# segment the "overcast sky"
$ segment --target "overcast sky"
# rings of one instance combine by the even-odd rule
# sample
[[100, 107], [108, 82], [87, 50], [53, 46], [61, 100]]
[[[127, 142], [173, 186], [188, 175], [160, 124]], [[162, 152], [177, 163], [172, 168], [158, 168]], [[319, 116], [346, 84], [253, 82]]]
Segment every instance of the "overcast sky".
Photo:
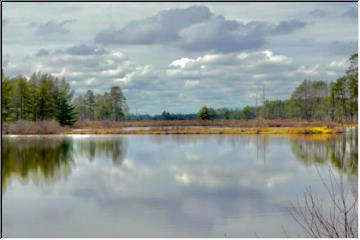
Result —
[[21, 74], [29, 76], [36, 71], [46, 72], [65, 77], [79, 95], [90, 89], [97, 93], [108, 91], [114, 84], [122, 87], [132, 112], [145, 113], [159, 113], [165, 110], [172, 112], [195, 112], [204, 105], [215, 107], [242, 107], [255, 104], [255, 95], [261, 93], [264, 86], [267, 99], [287, 99], [296, 86], [305, 79], [331, 81], [342, 75], [348, 66], [348, 56], [357, 51], [358, 21], [357, 3], [192, 3], [49, 3], [3, 3], [2, 29], [3, 33], [2, 44], [3, 67], [7, 75], [14, 76]]

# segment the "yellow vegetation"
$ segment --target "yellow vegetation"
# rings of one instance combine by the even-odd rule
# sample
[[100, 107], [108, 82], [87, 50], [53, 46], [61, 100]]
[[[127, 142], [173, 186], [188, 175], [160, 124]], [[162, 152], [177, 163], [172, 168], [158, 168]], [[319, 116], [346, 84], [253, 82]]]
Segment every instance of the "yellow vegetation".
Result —
[[207, 128], [181, 128], [167, 129], [159, 128], [145, 129], [133, 130], [111, 129], [87, 129], [72, 131], [62, 132], [65, 134], [329, 134], [340, 133], [341, 131], [335, 128], [321, 127], [306, 127], [284, 128], [248, 128], [244, 129], [228, 128]]

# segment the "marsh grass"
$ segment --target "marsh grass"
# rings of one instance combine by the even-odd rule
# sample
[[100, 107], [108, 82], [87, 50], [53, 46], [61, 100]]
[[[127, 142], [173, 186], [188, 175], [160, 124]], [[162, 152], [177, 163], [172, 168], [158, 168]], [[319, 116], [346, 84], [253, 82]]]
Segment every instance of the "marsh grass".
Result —
[[241, 134], [331, 134], [340, 133], [341, 131], [335, 128], [321, 127], [314, 127], [280, 128], [246, 128], [242, 129], [232, 128], [208, 128], [204, 127], [205, 128], [156, 128], [133, 130], [126, 130], [113, 128], [105, 129], [83, 129], [71, 130], [64, 133], [71, 134], [165, 134], [204, 134]]
[[79, 121], [75, 123], [74, 127], [81, 129], [102, 129], [113, 128], [136, 127], [187, 127], [191, 126], [216, 127], [242, 127], [246, 128], [263, 127], [273, 128], [278, 127], [310, 127], [325, 126], [329, 127], [342, 126], [351, 126], [358, 125], [355, 123], [341, 123], [318, 121], [301, 121], [284, 119], [276, 120], [272, 120], [257, 119], [253, 120], [185, 120], [163, 121], [117, 121], [119, 122], [111, 121]]
[[[192, 120], [170, 121], [121, 121], [117, 122], [111, 121], [78, 121], [73, 128], [65, 127], [61, 127], [57, 122], [53, 121], [39, 121], [35, 122], [29, 121], [19, 121], [8, 123], [2, 123], [2, 134], [94, 134], [330, 134], [342, 132], [336, 127], [351, 126], [358, 125], [354, 123], [341, 124], [320, 122], [299, 122], [288, 120], [254, 120], [250, 121], [236, 120]], [[146, 127], [149, 129], [123, 129], [129, 127]]]

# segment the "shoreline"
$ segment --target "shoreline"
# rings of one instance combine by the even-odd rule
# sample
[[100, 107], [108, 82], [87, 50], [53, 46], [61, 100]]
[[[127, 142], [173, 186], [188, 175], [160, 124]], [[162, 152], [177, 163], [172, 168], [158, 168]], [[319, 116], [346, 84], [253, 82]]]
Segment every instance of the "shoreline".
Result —
[[[100, 129], [96, 128], [92, 129], [76, 129], [56, 131], [51, 131], [39, 133], [30, 131], [21, 133], [13, 134], [3, 134], [4, 136], [9, 135], [78, 135], [91, 134], [95, 135], [100, 134], [109, 134], [132, 135], [177, 135], [181, 134], [186, 135], [194, 135], [198, 134], [209, 135], [245, 135], [268, 134], [272, 134], [276, 135], [283, 134], [287, 135], [296, 134], [302, 135], [317, 134], [338, 134], [343, 132], [339, 127], [316, 126], [312, 127], [294, 127], [282, 128], [266, 127], [244, 128], [209, 128], [205, 127], [199, 128], [155, 128], [143, 129], [125, 130], [117, 128], [108, 128]], [[357, 125], [351, 125], [356, 127]]]

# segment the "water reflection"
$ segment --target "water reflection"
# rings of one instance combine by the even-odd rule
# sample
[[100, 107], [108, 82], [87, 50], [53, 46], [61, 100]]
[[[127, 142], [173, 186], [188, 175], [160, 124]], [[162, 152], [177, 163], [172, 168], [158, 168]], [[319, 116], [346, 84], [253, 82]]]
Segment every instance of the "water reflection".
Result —
[[[40, 153], [43, 142], [59, 147], [65, 142], [70, 145], [67, 153], [72, 171], [67, 173], [67, 181], [56, 184], [47, 184], [42, 190], [28, 182], [7, 186], [7, 192], [4, 196], [4, 236], [64, 237], [221, 237], [225, 234], [229, 237], [255, 237], [254, 232], [264, 237], [282, 237], [282, 225], [291, 233], [297, 234], [298, 228], [287, 211], [291, 200], [301, 193], [310, 185], [321, 195], [322, 186], [312, 165], [318, 162], [320, 171], [333, 162], [319, 159], [334, 155], [348, 160], [355, 156], [352, 151], [357, 148], [357, 141], [355, 136], [345, 138], [341, 135], [333, 139], [318, 139], [305, 136], [299, 137], [256, 135], [228, 136], [194, 135], [142, 136], [98, 135], [94, 136], [83, 136], [51, 137], [53, 142], [46, 138], [28, 137], [18, 138], [5, 138], [7, 151], [4, 155], [8, 165], [17, 158], [16, 151], [26, 162], [32, 155], [22, 149], [32, 147]], [[22, 171], [6, 167], [7, 181]], [[22, 140], [28, 143], [28, 147], [21, 147]], [[345, 148], [340, 142], [346, 141]], [[338, 152], [327, 148], [336, 148]], [[61, 169], [53, 165], [53, 169]], [[28, 173], [24, 178], [30, 178]]]
[[318, 165], [322, 165], [326, 163], [330, 163], [339, 171], [343, 172], [348, 175], [357, 176], [358, 174], [358, 133], [357, 128], [350, 129], [344, 134], [337, 135], [333, 136], [329, 135], [317, 136], [293, 136], [291, 142], [291, 148], [295, 156], [307, 166]]
[[98, 159], [110, 158], [115, 165], [121, 165], [125, 157], [127, 145], [126, 141], [120, 137], [82, 137], [74, 138], [63, 136], [20, 136], [16, 137], [6, 137], [2, 139], [3, 148], [2, 151], [2, 186], [4, 191], [13, 179], [18, 179], [25, 184], [30, 180], [36, 185], [49, 183], [53, 183], [61, 179], [67, 179], [75, 165], [74, 159], [79, 155], [85, 157], [91, 162]]
[[74, 164], [72, 139], [64, 137], [6, 137], [2, 139], [2, 185], [3, 191], [5, 191], [13, 178], [19, 179], [25, 183], [30, 180], [35, 184], [54, 182], [57, 180], [68, 177]]
[[119, 136], [107, 136], [101, 135], [96, 137], [92, 136], [81, 136], [77, 137], [76, 145], [77, 153], [86, 156], [91, 163], [96, 159], [111, 158], [113, 163], [117, 165], [121, 165], [124, 160], [125, 154], [126, 156], [127, 144], [126, 139]]

